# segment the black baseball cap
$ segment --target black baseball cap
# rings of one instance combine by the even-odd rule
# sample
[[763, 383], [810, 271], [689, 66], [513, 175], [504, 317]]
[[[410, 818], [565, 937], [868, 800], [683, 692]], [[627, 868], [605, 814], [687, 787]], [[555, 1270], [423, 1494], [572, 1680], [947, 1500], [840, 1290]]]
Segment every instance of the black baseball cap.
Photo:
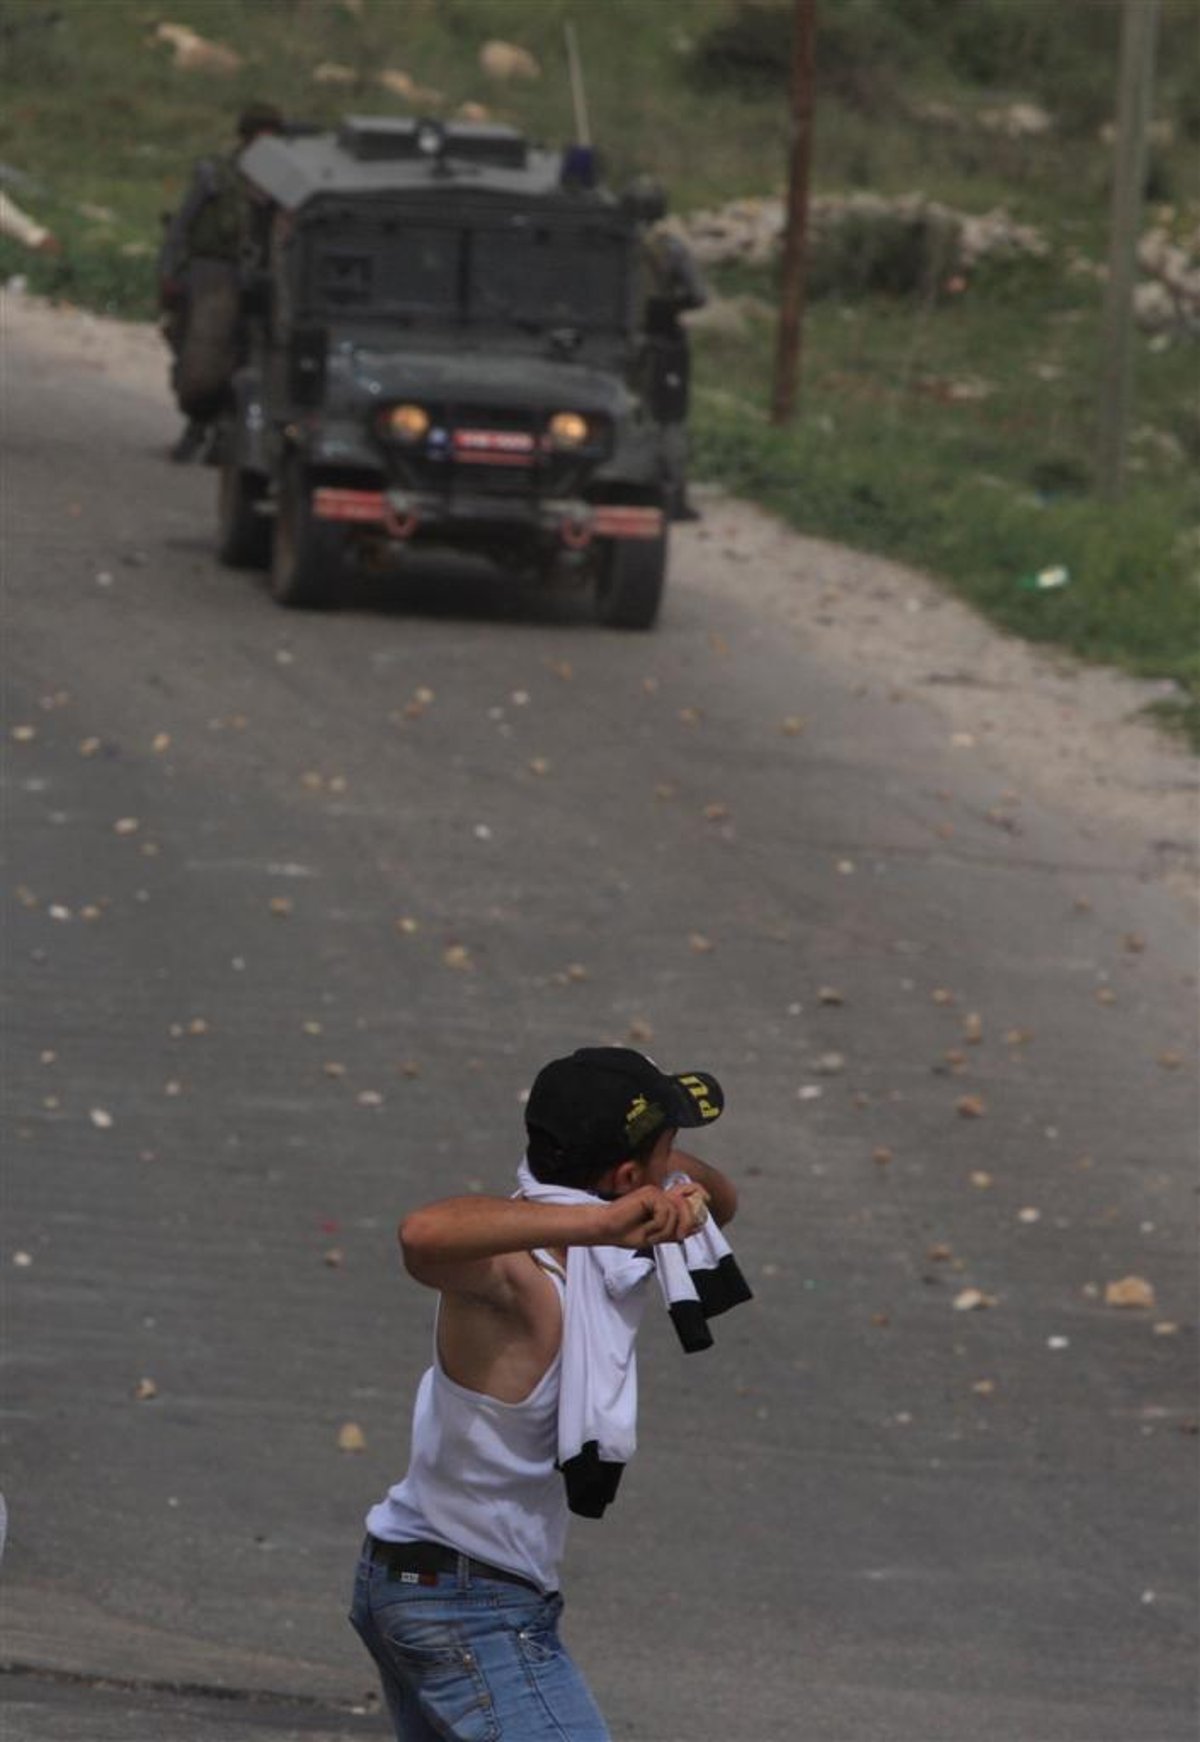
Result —
[[527, 1129], [547, 1135], [557, 1146], [582, 1161], [601, 1166], [615, 1165], [629, 1156], [632, 1148], [662, 1129], [700, 1127], [717, 1119], [724, 1107], [724, 1095], [716, 1078], [706, 1072], [665, 1073], [640, 1051], [622, 1047], [581, 1048], [544, 1066], [535, 1079], [524, 1111]]

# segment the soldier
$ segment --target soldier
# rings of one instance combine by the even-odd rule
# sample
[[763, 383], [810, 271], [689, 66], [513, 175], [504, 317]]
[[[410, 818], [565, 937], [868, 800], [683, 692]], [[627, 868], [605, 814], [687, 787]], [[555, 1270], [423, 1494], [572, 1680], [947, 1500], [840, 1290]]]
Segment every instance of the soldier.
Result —
[[638, 210], [648, 219], [643, 238], [643, 255], [646, 279], [643, 324], [651, 352], [656, 414], [665, 427], [670, 489], [669, 509], [672, 520], [683, 521], [700, 518], [688, 500], [686, 490], [687, 446], [687, 419], [690, 401], [690, 342], [680, 315], [704, 306], [709, 296], [692, 255], [681, 238], [662, 223], [667, 208], [664, 193], [650, 177], [639, 177], [632, 189]]
[[236, 159], [260, 134], [281, 132], [284, 118], [274, 106], [257, 102], [242, 112], [237, 124], [238, 145], [230, 155], [200, 160], [180, 208], [169, 221], [158, 261], [163, 333], [173, 353], [172, 384], [180, 409], [189, 422], [170, 454], [177, 463], [191, 460], [201, 451], [213, 423], [227, 403], [232, 375], [237, 362], [238, 270], [243, 224], [243, 194]]

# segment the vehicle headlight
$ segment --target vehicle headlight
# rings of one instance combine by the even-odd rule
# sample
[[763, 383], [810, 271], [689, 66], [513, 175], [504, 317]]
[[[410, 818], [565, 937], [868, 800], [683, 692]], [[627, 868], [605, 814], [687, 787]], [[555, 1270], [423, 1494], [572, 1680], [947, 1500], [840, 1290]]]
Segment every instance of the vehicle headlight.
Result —
[[576, 449], [583, 446], [588, 440], [590, 432], [588, 421], [584, 416], [575, 412], [563, 411], [552, 416], [548, 425], [548, 433], [553, 446], [563, 449]]
[[381, 414], [380, 425], [383, 433], [396, 441], [407, 444], [414, 444], [424, 438], [430, 427], [430, 416], [423, 406], [405, 403], [393, 407]]

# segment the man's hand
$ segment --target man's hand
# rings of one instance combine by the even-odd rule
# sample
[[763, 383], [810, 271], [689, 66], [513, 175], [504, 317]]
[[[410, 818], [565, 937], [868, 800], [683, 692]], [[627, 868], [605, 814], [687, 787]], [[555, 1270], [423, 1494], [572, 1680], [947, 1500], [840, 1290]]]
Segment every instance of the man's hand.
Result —
[[703, 1189], [709, 1212], [718, 1227], [724, 1227], [736, 1214], [738, 1199], [736, 1188], [726, 1175], [713, 1165], [676, 1148], [672, 1150], [669, 1160], [669, 1170], [686, 1173], [693, 1185]]
[[706, 1215], [705, 1194], [701, 1188], [691, 1184], [665, 1190], [653, 1185], [645, 1185], [617, 1199], [605, 1209], [604, 1243], [627, 1249], [636, 1249], [684, 1239], [701, 1226]]
[[690, 1180], [676, 1188], [683, 1196], [691, 1218], [691, 1224], [687, 1232], [695, 1234], [709, 1219], [709, 1211], [710, 1193], [700, 1184]]

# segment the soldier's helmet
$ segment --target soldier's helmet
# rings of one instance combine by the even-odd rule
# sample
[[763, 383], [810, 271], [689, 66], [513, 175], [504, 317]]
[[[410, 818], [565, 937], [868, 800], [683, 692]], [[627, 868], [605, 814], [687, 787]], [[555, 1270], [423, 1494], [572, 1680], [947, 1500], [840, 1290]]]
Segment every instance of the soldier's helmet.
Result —
[[238, 137], [247, 144], [260, 134], [266, 132], [281, 132], [284, 125], [284, 116], [276, 106], [266, 102], [254, 102], [247, 105], [238, 117], [237, 126]]
[[633, 179], [625, 193], [625, 201], [640, 223], [649, 225], [659, 222], [666, 214], [668, 207], [666, 192], [661, 183], [650, 175], [640, 174]]

